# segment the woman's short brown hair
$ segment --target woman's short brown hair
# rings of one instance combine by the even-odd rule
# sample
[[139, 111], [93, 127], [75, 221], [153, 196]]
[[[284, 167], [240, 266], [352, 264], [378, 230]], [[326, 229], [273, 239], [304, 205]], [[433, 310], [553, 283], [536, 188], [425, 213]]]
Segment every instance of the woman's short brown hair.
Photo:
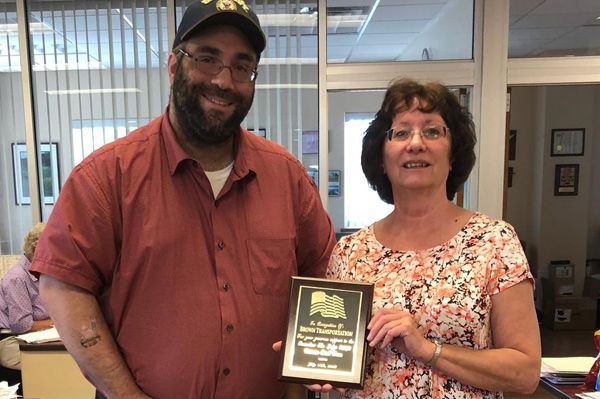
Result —
[[25, 256], [31, 261], [33, 258], [38, 241], [43, 231], [46, 226], [46, 222], [42, 222], [35, 225], [26, 235], [24, 239], [23, 250]]
[[475, 154], [474, 149], [476, 142], [475, 128], [471, 115], [465, 107], [461, 106], [456, 97], [442, 84], [435, 82], [420, 83], [414, 80], [405, 78], [393, 81], [386, 92], [380, 109], [366, 131], [363, 140], [361, 162], [363, 171], [371, 187], [377, 191], [381, 199], [390, 204], [394, 203], [393, 194], [391, 184], [383, 169], [383, 146], [387, 137], [386, 132], [390, 129], [394, 117], [399, 113], [407, 110], [416, 103], [419, 110], [425, 113], [438, 112], [449, 128], [451, 139], [451, 145], [450, 158], [451, 170], [446, 181], [446, 193], [449, 200], [453, 199], [458, 189], [467, 179], [475, 163]]

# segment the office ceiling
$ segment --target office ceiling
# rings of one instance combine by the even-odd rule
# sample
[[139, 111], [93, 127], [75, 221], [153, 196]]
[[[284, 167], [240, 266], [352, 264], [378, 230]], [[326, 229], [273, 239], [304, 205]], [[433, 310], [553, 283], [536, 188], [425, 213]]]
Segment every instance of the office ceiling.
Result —
[[510, 0], [509, 56], [513, 58], [522, 57], [535, 57], [573, 55], [600, 55], [600, 1], [596, 0]]
[[[330, 41], [329, 52], [335, 54], [333, 58], [347, 61], [378, 60], [417, 59], [415, 55], [437, 60], [437, 53], [449, 53], [442, 47], [461, 46], [460, 42], [448, 40], [447, 36], [463, 38], [472, 33], [472, 0], [390, 0], [372, 1], [350, 0], [351, 6], [362, 6], [368, 9], [367, 14], [372, 13], [371, 19], [365, 22], [363, 35], [350, 47], [341, 51], [336, 50], [338, 41], [342, 46], [350, 40], [343, 40], [335, 34], [329, 36]], [[600, 0], [510, 0], [509, 53], [510, 58], [574, 55], [600, 55]], [[348, 7], [348, 0], [329, 0], [328, 6], [344, 5]], [[415, 43], [420, 43], [409, 55], [404, 54]], [[455, 57], [451, 54], [444, 59], [461, 58], [470, 58], [471, 54], [465, 57]]]
[[[472, 33], [473, 7], [472, 0], [328, 0], [328, 62], [363, 62], [408, 60], [468, 59], [472, 57]], [[66, 2], [36, 1], [30, 8], [33, 52], [35, 61], [34, 69], [60, 69], [142, 67], [164, 63], [170, 48], [166, 34], [166, 12], [158, 6], [152, 7], [152, 2], [162, 6], [162, 1], [146, 2], [144, 8], [125, 8], [121, 10], [106, 7], [107, 1]], [[510, 0], [509, 57], [530, 57], [576, 55], [600, 55], [600, 0]], [[287, 1], [257, 0], [255, 7], [270, 41], [262, 61], [268, 63], [315, 63], [317, 56], [317, 21], [316, 4]], [[14, 3], [0, 0], [0, 71], [13, 70], [19, 63], [19, 47]], [[72, 10], [74, 4], [86, 4], [87, 10]]]

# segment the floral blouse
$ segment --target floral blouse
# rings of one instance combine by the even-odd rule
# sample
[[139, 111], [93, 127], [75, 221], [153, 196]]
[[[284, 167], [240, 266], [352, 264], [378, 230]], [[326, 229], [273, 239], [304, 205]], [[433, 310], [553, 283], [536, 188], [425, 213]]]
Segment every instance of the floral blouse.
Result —
[[[526, 279], [533, 281], [526, 258], [516, 234], [508, 223], [475, 213], [458, 233], [448, 241], [436, 247], [415, 251], [398, 251], [382, 246], [374, 236], [372, 224], [349, 236], [342, 237], [334, 249], [326, 276], [331, 279], [368, 282], [374, 283], [373, 313], [382, 308], [400, 308], [411, 313], [427, 338], [439, 340], [443, 343], [477, 349], [494, 347], [490, 324], [492, 296]], [[491, 392], [463, 384], [393, 349], [389, 347], [369, 350], [364, 391], [347, 391], [346, 397], [382, 399], [403, 398], [503, 398], [502, 392]]]

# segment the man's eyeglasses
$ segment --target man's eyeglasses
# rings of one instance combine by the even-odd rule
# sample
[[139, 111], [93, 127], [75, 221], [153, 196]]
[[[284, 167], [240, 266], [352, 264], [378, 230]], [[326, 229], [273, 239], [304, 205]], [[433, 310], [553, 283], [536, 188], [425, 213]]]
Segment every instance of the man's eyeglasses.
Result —
[[419, 130], [410, 130], [402, 128], [398, 130], [390, 129], [386, 132], [387, 137], [389, 141], [393, 141], [402, 142], [407, 141], [412, 138], [413, 135], [418, 134], [423, 139], [429, 141], [434, 141], [446, 136], [449, 132], [449, 128], [445, 126], [427, 126]]
[[216, 57], [209, 55], [202, 55], [194, 56], [179, 48], [179, 53], [180, 53], [194, 61], [197, 69], [201, 72], [211, 75], [218, 75], [224, 68], [228, 68], [230, 70], [232, 79], [239, 83], [247, 83], [255, 81], [257, 77], [257, 71], [254, 66], [248, 63], [241, 62], [235, 63], [229, 66], [225, 65]]

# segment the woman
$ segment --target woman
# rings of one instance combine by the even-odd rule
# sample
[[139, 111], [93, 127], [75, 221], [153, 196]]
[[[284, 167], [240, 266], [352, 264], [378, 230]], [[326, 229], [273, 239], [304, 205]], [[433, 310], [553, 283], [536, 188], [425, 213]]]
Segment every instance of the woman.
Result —
[[502, 391], [530, 393], [536, 389], [540, 371], [540, 340], [533, 299], [533, 279], [518, 239], [512, 227], [506, 223], [455, 205], [452, 201], [458, 189], [467, 178], [475, 162], [474, 146], [476, 142], [473, 123], [469, 114], [445, 87], [436, 83], [423, 84], [404, 79], [393, 83], [387, 91], [381, 107], [363, 139], [362, 168], [370, 184], [384, 201], [395, 206], [387, 217], [339, 241], [333, 253], [327, 274], [327, 278], [369, 282], [375, 285], [373, 311], [367, 339], [371, 348], [364, 391], [346, 391], [347, 398], [502, 398]]
[[[28, 232], [24, 240], [23, 255], [17, 263], [9, 269], [0, 282], [0, 328], [10, 330], [14, 334], [36, 331], [48, 328], [53, 325], [39, 294], [39, 281], [29, 270], [38, 241], [47, 223], [38, 223]], [[19, 343], [13, 335], [0, 341], [0, 366], [20, 370], [20, 358]]]

